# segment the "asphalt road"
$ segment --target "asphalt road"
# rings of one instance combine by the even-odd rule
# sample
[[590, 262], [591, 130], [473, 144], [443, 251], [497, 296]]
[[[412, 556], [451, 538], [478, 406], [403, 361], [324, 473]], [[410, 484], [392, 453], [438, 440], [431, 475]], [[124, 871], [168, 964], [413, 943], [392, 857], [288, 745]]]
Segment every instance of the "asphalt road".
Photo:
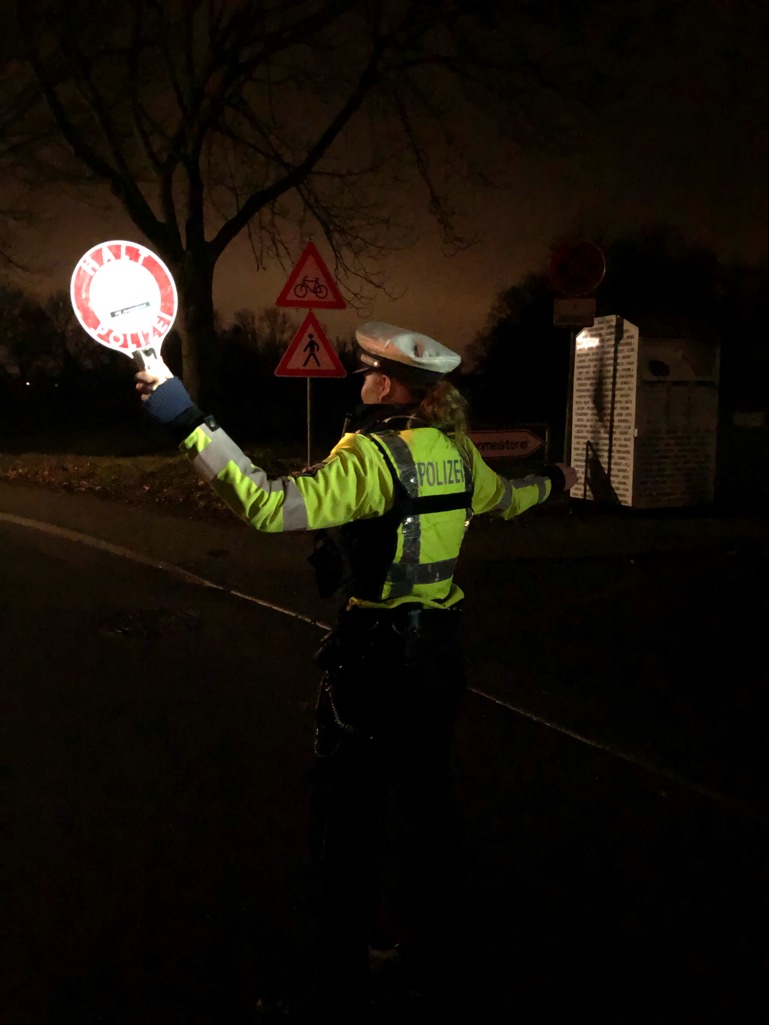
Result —
[[[169, 1023], [255, 1020], [260, 1001], [276, 1018], [306, 990], [311, 929], [306, 839], [315, 675], [309, 661], [330, 611], [307, 588], [306, 538], [254, 538], [244, 527], [216, 528], [74, 496], [0, 485], [0, 636], [3, 642], [3, 802], [9, 827], [2, 853], [4, 894], [2, 1020], [9, 1025], [76, 1022]], [[471, 684], [457, 741], [457, 791], [465, 825], [467, 872], [432, 943], [435, 988], [427, 1005], [412, 1008], [413, 1020], [476, 1022], [718, 1023], [763, 1021], [766, 1013], [766, 544], [756, 524], [632, 523], [625, 527], [541, 520], [520, 530], [471, 536], [462, 575], [468, 594], [466, 638]], [[406, 1020], [402, 1006], [382, 1010], [382, 1021]], [[94, 545], [115, 544], [161, 567]], [[218, 586], [202, 586], [174, 566]]]

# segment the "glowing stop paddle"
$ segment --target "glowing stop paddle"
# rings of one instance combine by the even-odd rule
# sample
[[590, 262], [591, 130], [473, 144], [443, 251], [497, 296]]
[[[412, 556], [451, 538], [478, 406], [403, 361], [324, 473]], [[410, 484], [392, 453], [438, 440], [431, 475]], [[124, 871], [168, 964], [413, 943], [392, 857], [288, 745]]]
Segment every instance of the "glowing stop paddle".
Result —
[[172, 275], [159, 257], [140, 244], [126, 241], [107, 241], [94, 246], [80, 259], [72, 275], [70, 292], [73, 309], [84, 330], [97, 342], [132, 359], [143, 369], [153, 370], [153, 361], [161, 363], [160, 352], [163, 341], [174, 322], [178, 306], [177, 290]]

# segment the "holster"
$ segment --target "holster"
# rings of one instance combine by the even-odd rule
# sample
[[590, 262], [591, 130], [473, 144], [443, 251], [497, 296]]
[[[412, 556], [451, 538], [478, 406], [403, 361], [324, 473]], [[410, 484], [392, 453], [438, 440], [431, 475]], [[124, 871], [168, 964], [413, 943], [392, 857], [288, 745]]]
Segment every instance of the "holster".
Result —
[[395, 665], [403, 665], [400, 641], [391, 624], [376, 617], [350, 615], [343, 618], [340, 626], [325, 635], [313, 658], [314, 663], [325, 672], [320, 684], [316, 714], [316, 753], [322, 756], [332, 755], [343, 740], [371, 739], [391, 716], [382, 713], [392, 698], [392, 677], [388, 674], [387, 665], [392, 660]]
[[334, 629], [325, 635], [322, 639], [319, 647], [313, 656], [313, 662], [321, 669], [325, 671], [332, 671], [340, 669], [343, 663], [343, 643], [339, 630]]

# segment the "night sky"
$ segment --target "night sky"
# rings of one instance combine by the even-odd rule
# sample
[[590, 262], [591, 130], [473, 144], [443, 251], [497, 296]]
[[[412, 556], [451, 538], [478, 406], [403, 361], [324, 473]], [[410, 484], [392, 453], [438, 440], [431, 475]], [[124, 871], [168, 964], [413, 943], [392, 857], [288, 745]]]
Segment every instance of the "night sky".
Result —
[[[670, 224], [729, 259], [757, 262], [766, 258], [766, 4], [752, 0], [700, 0], [671, 6], [669, 24], [638, 24], [639, 39], [634, 57], [622, 68], [623, 90], [596, 112], [583, 115], [564, 135], [556, 125], [547, 139], [502, 149], [494, 136], [477, 140], [483, 158], [495, 166], [500, 184], [495, 190], [459, 198], [460, 228], [479, 239], [473, 249], [446, 258], [441, 252], [437, 230], [426, 215], [419, 214], [423, 239], [407, 252], [394, 255], [387, 264], [388, 289], [398, 297], [394, 302], [380, 293], [366, 310], [323, 313], [329, 335], [345, 334], [364, 318], [386, 319], [423, 330], [461, 351], [482, 325], [497, 292], [530, 271], [545, 269], [551, 242], [580, 232], [599, 241], [657, 222]], [[44, 220], [26, 231], [22, 241], [23, 257], [37, 272], [19, 282], [42, 293], [68, 287], [72, 269], [83, 252], [99, 241], [122, 237], [144, 242], [125, 215], [102, 200], [101, 209], [91, 209], [87, 193], [80, 201], [35, 200]], [[214, 297], [224, 319], [241, 306], [256, 309], [274, 302], [289, 272], [278, 267], [258, 272], [246, 243], [239, 241], [219, 260]], [[329, 256], [319, 235], [314, 238], [325, 258]]]

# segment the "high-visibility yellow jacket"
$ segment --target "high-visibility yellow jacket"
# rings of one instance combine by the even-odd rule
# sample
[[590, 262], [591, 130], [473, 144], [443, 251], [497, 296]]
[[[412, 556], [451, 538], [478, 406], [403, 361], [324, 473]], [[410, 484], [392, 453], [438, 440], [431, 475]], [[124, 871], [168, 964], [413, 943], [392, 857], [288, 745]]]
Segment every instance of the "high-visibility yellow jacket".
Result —
[[[505, 480], [487, 465], [469, 438], [457, 444], [451, 435], [412, 419], [392, 417], [377, 424], [374, 430], [345, 433], [324, 461], [297, 474], [270, 480], [222, 429], [203, 422], [180, 445], [197, 470], [236, 515], [258, 530], [269, 532], [320, 530], [342, 527], [357, 562], [349, 592], [349, 606], [392, 607], [407, 602], [438, 608], [454, 605], [464, 595], [452, 579], [467, 525], [473, 514], [491, 513], [508, 520], [550, 497], [552, 484], [549, 476], [530, 475], [518, 480]], [[353, 533], [345, 525], [356, 525]]]

